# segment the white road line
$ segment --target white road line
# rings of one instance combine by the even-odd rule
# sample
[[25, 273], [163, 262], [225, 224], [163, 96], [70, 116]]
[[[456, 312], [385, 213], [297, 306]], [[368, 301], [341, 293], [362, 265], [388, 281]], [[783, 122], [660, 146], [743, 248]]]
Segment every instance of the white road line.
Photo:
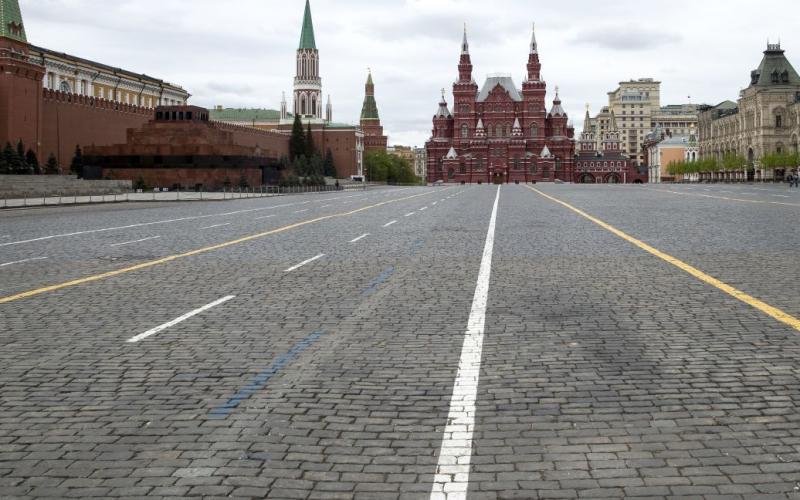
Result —
[[290, 268], [285, 270], [285, 272], [291, 272], [296, 270], [302, 267], [323, 257], [324, 257], [325, 254], [321, 254], [314, 257], [294, 266]]
[[271, 216], [260, 217], [253, 220], [263, 220], [265, 219], [277, 217], [277, 215], [269, 215]]
[[790, 196], [785, 195], [781, 195], [773, 194], [771, 196], [787, 198], [790, 198]]
[[498, 187], [497, 194], [492, 213], [466, 333], [463, 344], [447, 421], [439, 454], [438, 464], [430, 499], [435, 500], [465, 500], [468, 489], [472, 450], [472, 441], [475, 423], [476, 399], [481, 367], [482, 351], [485, 328], [485, 315], [487, 306], [495, 232], [501, 187]]
[[304, 213], [310, 211], [307, 209], [305, 210], [297, 211], [293, 212], [293, 214], [297, 214]]
[[205, 227], [200, 229], [209, 229], [221, 227], [231, 225], [231, 223], [223, 223], [225, 224], [221, 224]]
[[755, 196], [758, 194], [754, 193], [741, 193], [742, 195], [746, 195]]
[[415, 214], [413, 211], [412, 213], [406, 214], [405, 217], [409, 217], [414, 215]]
[[355, 243], [369, 236], [371, 234], [367, 233], [354, 239], [349, 242], [350, 243]]
[[332, 206], [334, 205], [328, 205], [321, 207], [322, 208], [327, 208]]
[[388, 227], [396, 223], [397, 222], [396, 220], [391, 222], [390, 222], [384, 225], [383, 227]]
[[4, 267], [33, 261], [44, 260], [49, 258], [47, 257], [36, 257], [38, 258], [33, 258], [19, 261], [11, 262], [0, 264], [0, 267]]
[[434, 202], [433, 201], [432, 206], [437, 204], [439, 202]]
[[151, 237], [138, 240], [121, 243], [113, 244], [109, 246], [111, 247], [116, 247], [123, 246], [136, 243], [152, 240], [161, 238], [161, 236], [154, 236], [156, 237]]
[[189, 319], [194, 316], [233, 299], [236, 296], [227, 296], [188, 313], [182, 316], [148, 331], [127, 340], [127, 343], [136, 343], [142, 340], [158, 333], [164, 330]]

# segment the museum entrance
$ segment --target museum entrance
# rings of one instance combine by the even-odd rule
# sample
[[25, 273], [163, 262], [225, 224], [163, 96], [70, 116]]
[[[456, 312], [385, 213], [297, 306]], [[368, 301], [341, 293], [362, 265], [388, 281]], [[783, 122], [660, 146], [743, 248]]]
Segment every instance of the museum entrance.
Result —
[[498, 185], [504, 184], [503, 183], [503, 174], [501, 173], [494, 173], [493, 178], [493, 184]]

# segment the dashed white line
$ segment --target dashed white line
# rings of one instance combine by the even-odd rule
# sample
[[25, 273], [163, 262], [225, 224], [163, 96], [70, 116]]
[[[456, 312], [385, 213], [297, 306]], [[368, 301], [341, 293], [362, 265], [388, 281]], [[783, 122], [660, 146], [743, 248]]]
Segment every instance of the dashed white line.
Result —
[[332, 206], [334, 205], [326, 205], [322, 207], [320, 208], [327, 208]]
[[371, 234], [367, 233], [354, 239], [349, 242], [350, 243], [355, 243], [369, 236]]
[[277, 215], [269, 215], [271, 216], [260, 217], [253, 220], [263, 220], [265, 219], [277, 217]]
[[285, 272], [291, 272], [296, 270], [323, 257], [324, 257], [325, 254], [321, 254], [302, 262], [290, 268], [285, 270]]
[[430, 500], [464, 500], [468, 491], [476, 408], [476, 401], [481, 365], [483, 341], [485, 329], [485, 319], [488, 297], [496, 223], [500, 196], [499, 186], [490, 222], [481, 264], [456, 378], [447, 421], [440, 450], [437, 469], [431, 493]]
[[409, 217], [414, 215], [416, 213], [414, 212], [410, 213], [409, 213], [404, 216], [405, 217]]
[[437, 204], [439, 202], [434, 202], [433, 201], [432, 206]]
[[785, 195], [781, 195], [773, 194], [771, 196], [787, 198], [790, 198], [790, 196]]
[[306, 210], [302, 210], [293, 212], [293, 214], [297, 214], [304, 213], [309, 211], [307, 208]]
[[146, 332], [136, 336], [128, 340], [127, 343], [136, 343], [140, 341], [186, 320], [196, 315], [233, 299], [236, 296], [228, 296], [199, 308], [169, 322], [163, 324]]
[[383, 227], [388, 227], [396, 223], [398, 221], [394, 220], [396, 221], [392, 221], [384, 225]]
[[38, 257], [36, 258], [26, 259], [24, 260], [11, 262], [0, 264], [0, 267], [4, 267], [33, 261], [44, 260], [49, 258], [47, 257]]
[[214, 225], [202, 228], [200, 229], [211, 229], [226, 226], [231, 225], [231, 223], [226, 223], [222, 224]]
[[110, 247], [117, 247], [147, 241], [161, 238], [161, 236], [153, 236], [155, 237], [151, 237], [133, 241], [131, 241], [120, 243], [110, 245]]
[[424, 207], [420, 209], [420, 211], [424, 211], [428, 209], [430, 207]]

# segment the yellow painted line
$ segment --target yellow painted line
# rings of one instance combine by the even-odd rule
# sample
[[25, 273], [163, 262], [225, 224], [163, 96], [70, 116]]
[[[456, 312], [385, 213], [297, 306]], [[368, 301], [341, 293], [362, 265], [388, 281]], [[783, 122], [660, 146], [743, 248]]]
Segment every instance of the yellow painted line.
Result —
[[645, 190], [662, 193], [667, 193], [679, 195], [719, 199], [729, 201], [734, 201], [755, 204], [765, 204], [789, 206], [800, 207], [800, 204], [782, 202], [766, 201], [759, 200], [741, 199], [721, 196], [707, 195], [696, 193], [689, 193], [679, 192], [661, 189], [645, 188], [640, 188]]
[[715, 278], [706, 274], [694, 267], [656, 249], [571, 205], [545, 194], [537, 189], [526, 186], [536, 193], [569, 209], [651, 254], [679, 268], [700, 280], [705, 282], [783, 323], [790, 326], [796, 330], [800, 331], [800, 320]]
[[176, 260], [202, 254], [251, 241], [260, 238], [323, 221], [353, 215], [368, 210], [394, 203], [428, 195], [440, 191], [432, 190], [428, 192], [393, 200], [386, 201], [369, 206], [342, 213], [329, 215], [293, 224], [276, 229], [188, 252], [174, 255], [128, 267], [92, 276], [41, 288], [6, 297], [0, 299], [0, 304], [7, 303], [57, 290], [75, 286], [116, 276], [167, 263]]

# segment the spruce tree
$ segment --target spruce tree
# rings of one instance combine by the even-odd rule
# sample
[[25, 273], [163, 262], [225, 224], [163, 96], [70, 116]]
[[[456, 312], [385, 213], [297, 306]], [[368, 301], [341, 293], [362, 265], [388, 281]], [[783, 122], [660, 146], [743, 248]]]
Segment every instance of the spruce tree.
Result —
[[331, 177], [335, 178], [339, 176], [336, 170], [331, 149], [328, 147], [326, 154], [324, 165], [324, 176]]
[[3, 150], [3, 156], [9, 173], [13, 174], [22, 175], [28, 173], [28, 169], [27, 169], [23, 159], [19, 157], [17, 152], [9, 141]]
[[147, 186], [143, 177], [140, 173], [136, 178], [133, 185], [134, 189], [138, 190], [142, 190], [142, 192], [148, 191], [147, 190]]
[[76, 145], [75, 153], [70, 165], [70, 172], [77, 175], [79, 179], [83, 177], [84, 162], [83, 160], [82, 151], [79, 145]]
[[60, 170], [57, 159], [53, 153], [51, 153], [48, 158], [47, 162], [45, 166], [45, 173], [48, 175], [56, 175], [60, 173]]
[[239, 177], [238, 184], [239, 188], [249, 188], [249, 182], [247, 177], [245, 173], [241, 173]]
[[310, 172], [310, 166], [308, 161], [305, 156], [300, 156], [295, 162], [294, 167], [295, 175], [302, 178], [308, 176]]
[[290, 139], [290, 157], [295, 158], [299, 156], [303, 156], [305, 153], [306, 143], [301, 121], [299, 115], [295, 115], [294, 122]]
[[227, 173], [222, 182], [223, 189], [224, 188], [230, 188], [232, 184], [230, 177]]
[[311, 128], [311, 123], [309, 122], [307, 127], [307, 131], [305, 137], [305, 155], [308, 161], [310, 162], [316, 154], [316, 149]]
[[25, 161], [28, 165], [28, 166], [32, 168], [35, 174], [41, 174], [41, 168], [39, 164], [38, 159], [34, 151], [30, 147], [25, 156]]
[[11, 172], [9, 167], [5, 158], [5, 155], [0, 152], [0, 174], [10, 174]]
[[17, 144], [16, 149], [18, 157], [24, 160], [25, 156], [25, 150], [24, 145], [22, 140], [20, 139]]

